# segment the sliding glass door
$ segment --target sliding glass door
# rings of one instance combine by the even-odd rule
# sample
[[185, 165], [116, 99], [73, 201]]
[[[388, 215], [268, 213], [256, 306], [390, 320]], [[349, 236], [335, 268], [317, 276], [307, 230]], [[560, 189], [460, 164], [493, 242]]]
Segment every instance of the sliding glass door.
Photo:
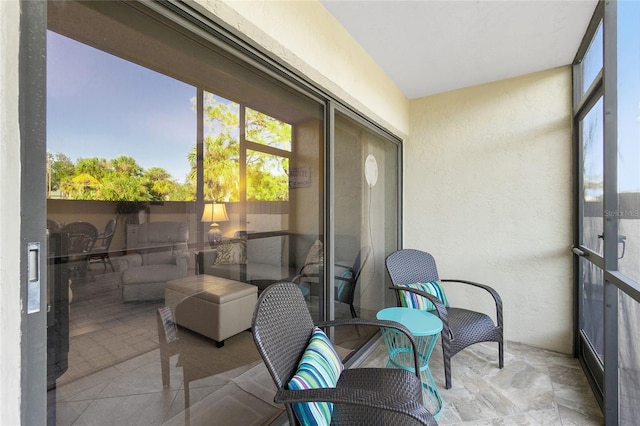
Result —
[[639, 120], [640, 88], [640, 4], [636, 2], [601, 2], [597, 8], [574, 65], [574, 111], [577, 148], [576, 152], [577, 240], [573, 250], [576, 255], [577, 285], [577, 313], [576, 348], [597, 397], [603, 408], [607, 424], [638, 424], [640, 420], [638, 381], [640, 377], [640, 358], [636, 355], [640, 337], [637, 326], [640, 312], [640, 252], [638, 244], [640, 237], [640, 126]]
[[[46, 206], [49, 246], [48, 264], [50, 317], [49, 352], [49, 424], [266, 424], [282, 413], [282, 407], [273, 403], [274, 386], [260, 359], [249, 331], [254, 302], [233, 310], [233, 321], [223, 315], [215, 288], [221, 281], [249, 291], [254, 299], [272, 282], [297, 280], [315, 320], [356, 316], [372, 318], [386, 303], [384, 256], [398, 247], [399, 140], [358, 115], [339, 108], [327, 95], [314, 91], [272, 63], [224, 41], [228, 34], [187, 5], [150, 2], [49, 2], [47, 14], [47, 156], [40, 166], [46, 175]], [[350, 357], [377, 333], [378, 329], [354, 328], [332, 338]]]

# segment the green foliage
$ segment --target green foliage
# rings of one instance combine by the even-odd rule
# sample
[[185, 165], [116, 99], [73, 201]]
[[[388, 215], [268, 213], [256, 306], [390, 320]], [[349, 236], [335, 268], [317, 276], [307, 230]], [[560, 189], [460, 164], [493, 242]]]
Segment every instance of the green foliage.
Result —
[[[110, 160], [96, 157], [78, 159], [75, 165], [64, 153], [48, 154], [48, 187], [50, 192], [59, 191], [62, 198], [88, 200], [149, 202], [154, 201], [195, 201], [198, 166], [197, 149], [195, 145], [187, 154], [191, 169], [185, 184], [175, 182], [167, 171], [160, 167], [142, 168], [133, 157], [121, 156]], [[205, 201], [219, 201], [232, 202], [240, 200], [241, 179], [240, 170], [240, 105], [205, 92], [204, 108], [205, 135], [201, 167], [203, 172], [203, 189]], [[291, 150], [292, 126], [254, 110], [246, 108], [245, 134], [249, 142], [267, 147], [271, 153], [263, 152], [259, 149], [246, 149], [246, 196], [248, 200], [281, 201], [288, 199], [288, 154]], [[283, 150], [283, 155], [273, 154], [274, 150]]]
[[60, 182], [71, 179], [75, 174], [75, 166], [69, 157], [61, 153], [53, 154], [47, 152], [47, 162], [49, 179], [48, 180], [48, 191], [56, 191], [60, 190]]

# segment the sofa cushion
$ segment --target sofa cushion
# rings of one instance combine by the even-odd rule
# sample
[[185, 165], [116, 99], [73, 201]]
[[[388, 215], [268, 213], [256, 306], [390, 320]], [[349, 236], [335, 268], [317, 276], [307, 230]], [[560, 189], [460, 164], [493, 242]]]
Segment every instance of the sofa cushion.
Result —
[[324, 254], [323, 245], [320, 240], [316, 240], [309, 249], [306, 256], [304, 265], [301, 271], [301, 274], [308, 275], [314, 275], [318, 274], [320, 269], [323, 264], [324, 258]]
[[175, 256], [174, 251], [172, 246], [167, 246], [167, 242], [163, 244], [159, 243], [148, 244], [149, 249], [145, 250], [143, 254], [143, 264], [148, 265], [174, 264]]
[[247, 248], [246, 239], [235, 239], [233, 240], [224, 240], [219, 243], [215, 251], [217, 251], [214, 262], [215, 265], [228, 265], [247, 264]]

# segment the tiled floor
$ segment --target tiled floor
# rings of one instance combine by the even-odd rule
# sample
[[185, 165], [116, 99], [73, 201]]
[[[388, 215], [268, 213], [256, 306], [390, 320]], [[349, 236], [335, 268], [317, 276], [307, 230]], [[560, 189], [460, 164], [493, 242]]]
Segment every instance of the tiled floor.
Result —
[[[505, 342], [505, 367], [501, 371], [497, 366], [497, 344], [478, 344], [466, 349], [452, 359], [452, 389], [444, 389], [444, 376], [441, 347], [437, 345], [429, 364], [445, 404], [438, 418], [439, 425], [552, 425], [565, 426], [569, 425], [584, 426], [604, 424], [602, 414], [577, 360], [567, 355], [535, 348], [512, 342]], [[384, 366], [388, 360], [385, 345], [379, 345], [361, 366]]]
[[[227, 340], [224, 348], [217, 348], [193, 335], [184, 335], [200, 351], [203, 361], [195, 364], [202, 365], [209, 360], [226, 367], [213, 372], [197, 371], [193, 380], [188, 383], [190, 395], [185, 403], [183, 375], [187, 367], [178, 363], [179, 357], [172, 357], [171, 385], [163, 388], [154, 314], [156, 304], [123, 304], [114, 292], [117, 281], [107, 275], [97, 275], [88, 287], [76, 286], [72, 308], [70, 367], [57, 389], [57, 425], [64, 425], [232, 425], [267, 425], [281, 412], [281, 408], [272, 402], [274, 386], [265, 368], [258, 360], [250, 333], [242, 333]], [[497, 369], [497, 344], [480, 344], [467, 349], [455, 356], [452, 362], [453, 374], [453, 388], [445, 390], [440, 345], [436, 346], [430, 365], [444, 402], [438, 421], [442, 425], [603, 425], [602, 415], [576, 359], [569, 356], [507, 341], [504, 370]], [[360, 366], [385, 366], [388, 353], [381, 342]], [[245, 357], [239, 360], [238, 353]]]
[[[257, 363], [191, 382], [190, 410], [184, 411], [184, 387], [182, 381], [182, 367], [172, 367], [172, 386], [163, 389], [159, 373], [160, 367], [157, 349], [86, 377], [61, 388], [58, 393], [58, 424], [81, 425], [89, 424], [98, 425], [132, 424], [149, 425], [227, 425], [232, 424], [255, 425], [266, 424], [279, 413], [279, 407], [271, 402], [274, 390], [271, 380], [261, 364]], [[441, 359], [438, 345], [430, 364], [445, 404], [437, 421], [442, 425], [602, 425], [604, 420], [577, 361], [569, 356], [508, 342], [504, 369], [498, 370], [494, 345], [477, 345], [457, 355], [453, 361], [453, 387], [445, 391]], [[386, 350], [381, 343], [361, 366], [379, 366], [386, 364]], [[231, 350], [236, 345], [246, 344], [250, 334], [242, 333], [235, 342], [230, 340], [225, 347]]]

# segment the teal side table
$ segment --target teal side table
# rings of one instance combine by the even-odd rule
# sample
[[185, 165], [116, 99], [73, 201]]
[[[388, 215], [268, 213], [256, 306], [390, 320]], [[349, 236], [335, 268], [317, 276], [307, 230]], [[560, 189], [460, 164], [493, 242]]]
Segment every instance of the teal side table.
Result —
[[[420, 375], [422, 383], [423, 404], [437, 419], [444, 404], [431, 372], [428, 363], [442, 328], [442, 321], [433, 314], [415, 309], [402, 307], [392, 307], [383, 309], [377, 313], [377, 319], [395, 321], [407, 327], [415, 338], [419, 355]], [[382, 328], [382, 335], [389, 354], [389, 360], [386, 368], [396, 368], [408, 370], [414, 373], [415, 369], [411, 344], [406, 335], [395, 329]]]

